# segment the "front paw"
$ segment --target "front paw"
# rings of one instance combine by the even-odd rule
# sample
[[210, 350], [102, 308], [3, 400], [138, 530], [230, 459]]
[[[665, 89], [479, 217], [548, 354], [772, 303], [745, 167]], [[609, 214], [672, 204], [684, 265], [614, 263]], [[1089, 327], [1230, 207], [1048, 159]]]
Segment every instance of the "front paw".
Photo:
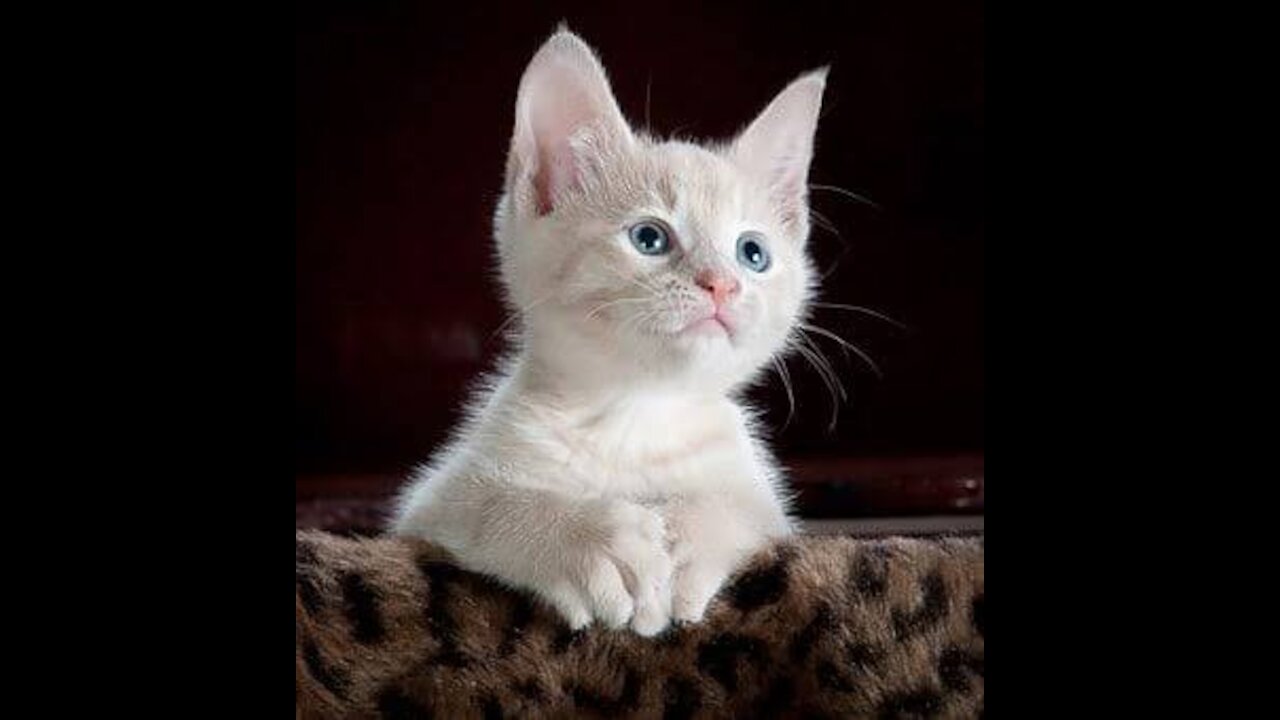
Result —
[[630, 597], [633, 611], [630, 618], [630, 628], [642, 636], [657, 635], [669, 625], [671, 612], [671, 588], [673, 564], [666, 547], [666, 528], [662, 516], [650, 509], [628, 502], [617, 502], [610, 504], [606, 513], [606, 526], [611, 531], [603, 553], [607, 557]]
[[726, 582], [732, 569], [731, 565], [695, 560], [691, 560], [678, 567], [673, 578], [672, 599], [672, 620], [683, 623], [696, 623], [702, 620], [711, 601]]
[[664, 630], [670, 623], [672, 564], [664, 543], [665, 528], [662, 518], [657, 513], [632, 503], [618, 501], [605, 504], [585, 517], [583, 531], [576, 534], [565, 554], [571, 559], [567, 573], [545, 589], [544, 594], [562, 613], [573, 629], [582, 629], [594, 618], [613, 629], [629, 626], [639, 634], [650, 637]]

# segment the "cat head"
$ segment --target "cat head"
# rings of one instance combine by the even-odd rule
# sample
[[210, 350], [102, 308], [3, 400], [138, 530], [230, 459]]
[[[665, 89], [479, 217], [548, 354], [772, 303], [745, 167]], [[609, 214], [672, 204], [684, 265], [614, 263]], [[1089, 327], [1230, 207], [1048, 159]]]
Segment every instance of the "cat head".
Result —
[[619, 109], [603, 69], [592, 50], [574, 34], [562, 29], [546, 42], [531, 61], [520, 83], [504, 193], [495, 223], [502, 280], [523, 328], [522, 345], [539, 363], [574, 378], [722, 391], [744, 384], [786, 345], [814, 290], [816, 276], [805, 247], [809, 231], [807, 180], [826, 69], [804, 74], [789, 85], [732, 142], [710, 145], [658, 140], [633, 131]]

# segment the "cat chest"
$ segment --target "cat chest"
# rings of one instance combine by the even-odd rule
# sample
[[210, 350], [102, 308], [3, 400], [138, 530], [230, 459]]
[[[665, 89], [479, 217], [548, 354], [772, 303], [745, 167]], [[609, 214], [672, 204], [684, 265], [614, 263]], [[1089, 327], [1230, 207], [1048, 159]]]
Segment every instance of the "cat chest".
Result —
[[584, 434], [563, 446], [562, 451], [576, 475], [598, 492], [634, 495], [665, 494], [706, 488], [736, 478], [741, 479], [750, 475], [750, 450], [732, 428], [721, 427], [680, 435], [665, 433], [627, 434], [617, 437], [601, 437]]

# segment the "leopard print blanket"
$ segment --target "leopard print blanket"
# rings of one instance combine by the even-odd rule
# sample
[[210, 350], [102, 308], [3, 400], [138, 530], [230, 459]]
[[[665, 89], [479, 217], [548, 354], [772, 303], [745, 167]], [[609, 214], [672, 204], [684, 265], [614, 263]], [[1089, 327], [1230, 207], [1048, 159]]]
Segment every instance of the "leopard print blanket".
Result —
[[545, 717], [738, 718], [982, 717], [984, 701], [984, 540], [973, 538], [859, 540], [834, 536], [799, 536], [762, 551], [720, 592], [702, 624], [672, 629], [654, 639], [598, 628], [572, 633], [551, 611], [525, 595], [457, 567], [437, 547], [399, 539], [350, 539], [312, 531], [297, 531], [295, 578], [297, 715], [303, 718], [541, 718]]

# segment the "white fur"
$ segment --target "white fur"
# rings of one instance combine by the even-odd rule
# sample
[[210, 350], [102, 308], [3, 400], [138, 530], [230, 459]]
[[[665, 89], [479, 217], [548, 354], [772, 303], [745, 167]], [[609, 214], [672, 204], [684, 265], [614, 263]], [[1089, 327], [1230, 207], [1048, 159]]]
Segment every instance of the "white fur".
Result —
[[[672, 621], [697, 621], [736, 564], [770, 539], [791, 534], [782, 476], [737, 394], [780, 351], [806, 310], [816, 277], [803, 247], [809, 233], [806, 181], [825, 70], [796, 79], [731, 145], [711, 147], [655, 140], [634, 134], [619, 111], [597, 59], [581, 40], [563, 29], [546, 42], [522, 77], [504, 195], [495, 222], [500, 273], [521, 327], [517, 351], [478, 397], [462, 430], [405, 489], [394, 524], [395, 532], [425, 537], [449, 549], [463, 565], [533, 591], [560, 611], [575, 630], [595, 620], [650, 636]], [[729, 330], [687, 327], [716, 310], [710, 294], [694, 281], [701, 271], [733, 277], [742, 289], [722, 307]], [[673, 230], [674, 252], [658, 257], [641, 255], [629, 242], [628, 228], [644, 218], [657, 218]], [[755, 274], [736, 261], [737, 238], [748, 229], [764, 235], [773, 266]]]

